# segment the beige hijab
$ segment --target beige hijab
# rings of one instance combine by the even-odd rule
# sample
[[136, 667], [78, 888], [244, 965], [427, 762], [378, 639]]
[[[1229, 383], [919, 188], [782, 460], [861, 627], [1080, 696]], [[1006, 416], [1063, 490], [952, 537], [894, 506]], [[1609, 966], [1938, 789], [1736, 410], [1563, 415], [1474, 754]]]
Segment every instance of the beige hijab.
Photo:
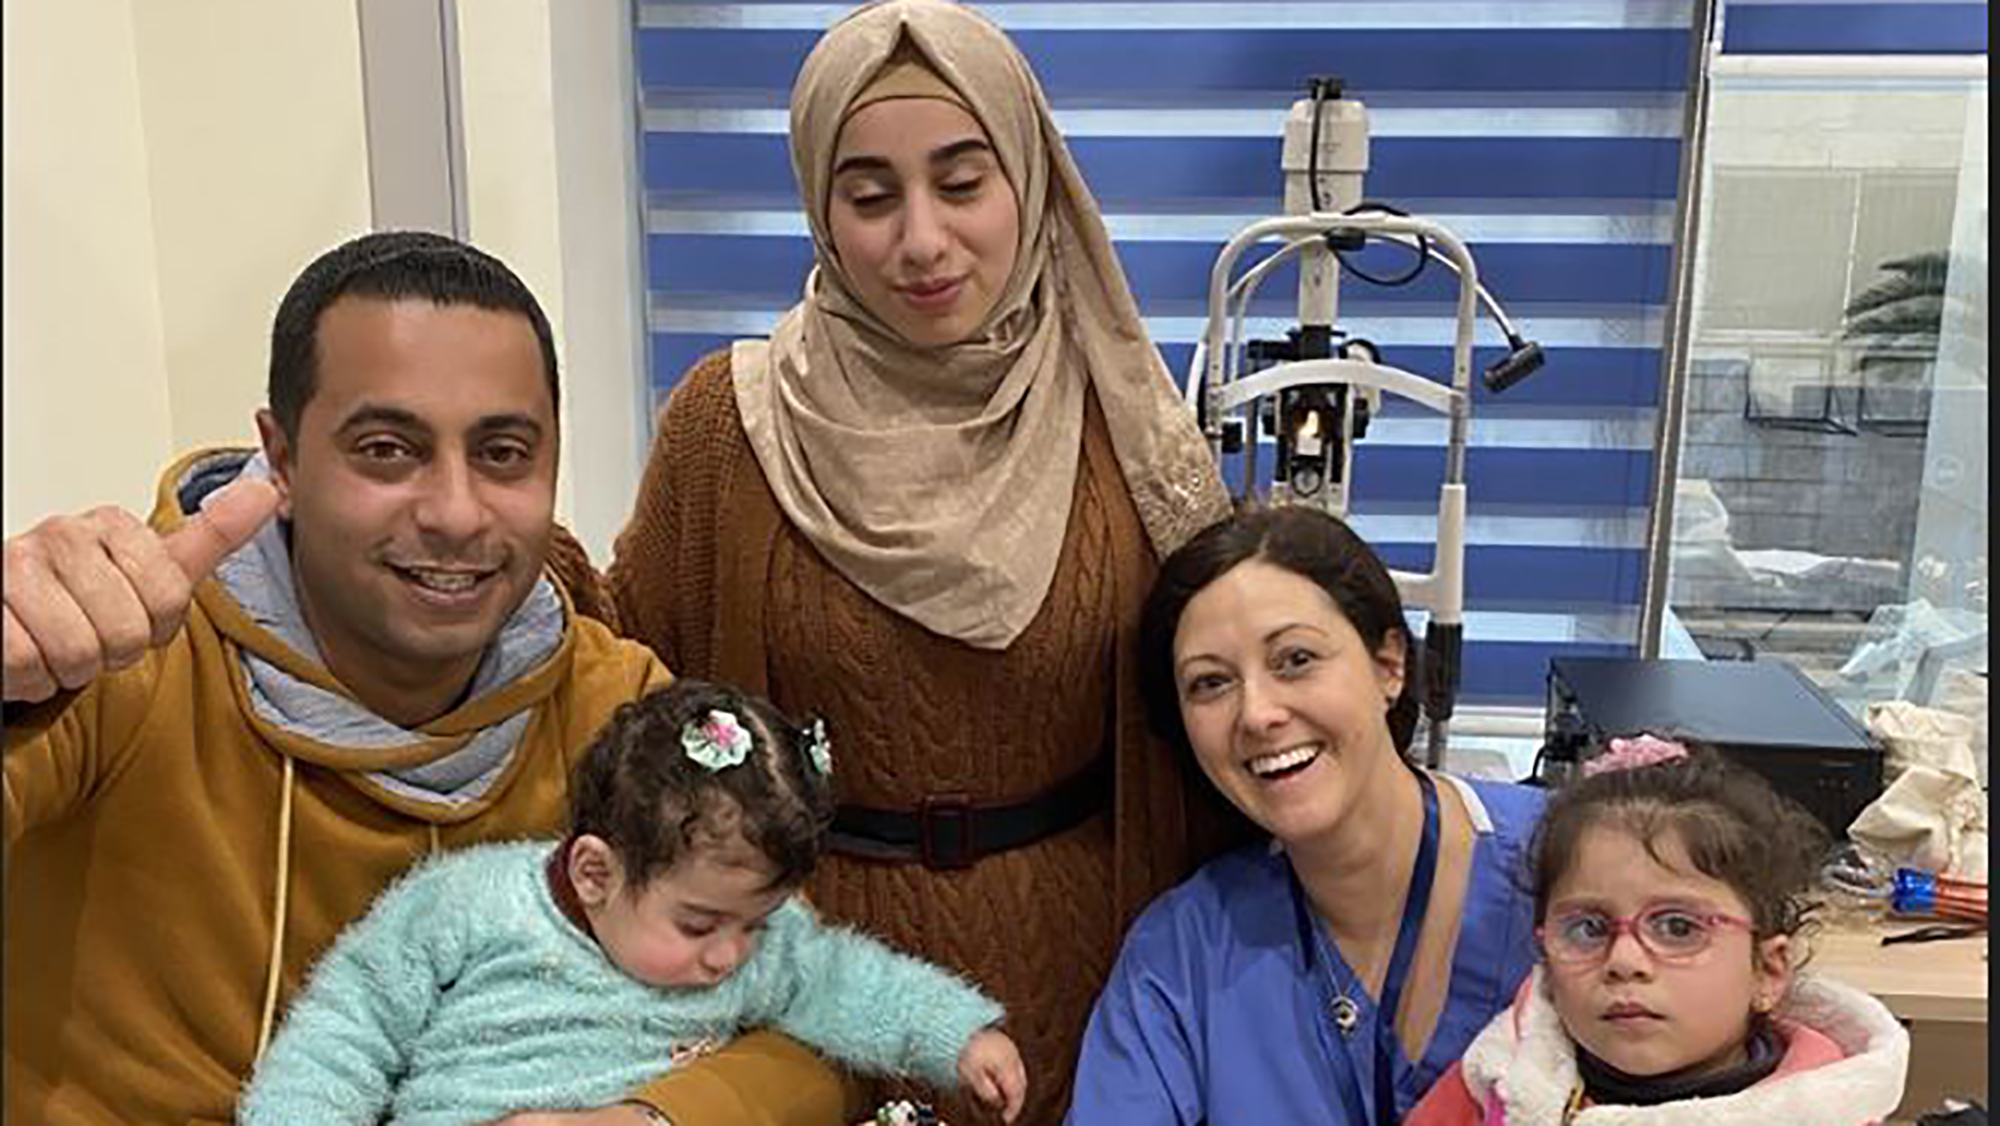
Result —
[[[1227, 499], [1202, 439], [1148, 337], [1102, 222], [1026, 61], [996, 26], [949, 0], [887, 0], [853, 12], [824, 35], [802, 67], [791, 100], [791, 158], [814, 235], [817, 262], [801, 302], [783, 317], [770, 340], [737, 342], [731, 360], [740, 413], [759, 462], [785, 514], [838, 570], [877, 600], [937, 633], [986, 649], [1004, 649], [1030, 624], [1049, 590], [1065, 535], [1079, 461], [1087, 380], [1097, 391], [1125, 480], [1155, 551], [1163, 556], [1227, 511]], [[875, 82], [892, 55], [905, 60], [913, 47], [983, 125], [1020, 203], [1020, 245], [1012, 275], [984, 325], [965, 343], [927, 349], [907, 343], [859, 301], [835, 254], [827, 223], [831, 168], [840, 127], [864, 97], [923, 96], [924, 83], [903, 75]]]

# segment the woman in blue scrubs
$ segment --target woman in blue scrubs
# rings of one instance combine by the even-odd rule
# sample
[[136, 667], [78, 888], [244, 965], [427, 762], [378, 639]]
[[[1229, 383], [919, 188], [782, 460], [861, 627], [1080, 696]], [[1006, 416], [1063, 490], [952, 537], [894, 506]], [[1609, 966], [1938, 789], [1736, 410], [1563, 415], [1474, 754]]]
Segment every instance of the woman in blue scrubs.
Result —
[[1069, 1122], [1075, 1126], [1262, 1126], [1296, 1123], [1372, 1126], [1397, 1122], [1490, 1019], [1510, 1002], [1532, 961], [1532, 920], [1522, 857], [1543, 800], [1539, 790], [1431, 775], [1405, 759], [1416, 722], [1408, 631], [1395, 585], [1377, 555], [1342, 522], [1319, 511], [1292, 505], [1241, 514], [1205, 530], [1165, 561], [1144, 613], [1141, 675], [1151, 723], [1232, 807], [1257, 842], [1227, 854], [1151, 905], [1133, 927], [1085, 1034]]

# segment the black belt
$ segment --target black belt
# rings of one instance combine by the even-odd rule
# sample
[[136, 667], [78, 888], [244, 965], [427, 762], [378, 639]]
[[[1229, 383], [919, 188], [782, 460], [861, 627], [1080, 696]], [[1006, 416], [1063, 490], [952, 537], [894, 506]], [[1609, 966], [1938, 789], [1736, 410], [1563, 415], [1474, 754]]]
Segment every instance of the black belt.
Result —
[[826, 844], [835, 852], [867, 859], [921, 863], [932, 869], [965, 868], [983, 857], [1020, 848], [1076, 826], [1109, 807], [1112, 788], [1111, 757], [1107, 752], [1092, 764], [1032, 798], [1017, 803], [979, 802], [962, 793], [929, 795], [913, 810], [886, 810], [850, 805], [839, 806]]

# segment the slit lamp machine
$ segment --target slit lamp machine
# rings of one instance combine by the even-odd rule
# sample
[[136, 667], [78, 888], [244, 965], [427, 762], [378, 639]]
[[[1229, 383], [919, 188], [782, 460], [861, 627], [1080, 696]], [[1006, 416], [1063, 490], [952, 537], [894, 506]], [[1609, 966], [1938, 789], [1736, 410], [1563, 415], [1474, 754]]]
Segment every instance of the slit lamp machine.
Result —
[[[1314, 78], [1307, 97], [1293, 103], [1284, 128], [1285, 214], [1243, 227], [1220, 251], [1210, 275], [1205, 331], [1194, 352], [1185, 392], [1219, 465], [1241, 455], [1246, 493], [1257, 486], [1260, 430], [1276, 442], [1270, 498], [1275, 502], [1309, 504], [1345, 519], [1350, 508], [1354, 443], [1364, 437], [1385, 393], [1404, 398], [1448, 419], [1445, 471], [1437, 500], [1436, 551], [1428, 573], [1391, 571], [1406, 606], [1422, 607], [1428, 614], [1417, 679], [1427, 735], [1425, 763], [1440, 766], [1458, 691], [1463, 647], [1467, 497], [1465, 471], [1471, 408], [1474, 329], [1480, 307], [1485, 307], [1506, 338], [1509, 352], [1482, 373], [1489, 391], [1503, 392], [1542, 366], [1542, 348], [1522, 337], [1480, 280], [1467, 244], [1442, 225], [1363, 198], [1362, 183], [1369, 164], [1367, 113], [1362, 102], [1344, 97], [1338, 79]], [[1412, 282], [1430, 261], [1440, 263], [1458, 276], [1449, 383], [1384, 364], [1376, 345], [1336, 329], [1341, 274], [1382, 286]], [[1284, 341], [1244, 341], [1246, 312], [1257, 287], [1280, 265], [1298, 263], [1297, 325]], [[1413, 265], [1396, 278], [1371, 275], [1349, 260], [1371, 241], [1399, 244], [1413, 252]], [[1238, 264], [1251, 249], [1273, 241], [1279, 249], [1239, 273]]]

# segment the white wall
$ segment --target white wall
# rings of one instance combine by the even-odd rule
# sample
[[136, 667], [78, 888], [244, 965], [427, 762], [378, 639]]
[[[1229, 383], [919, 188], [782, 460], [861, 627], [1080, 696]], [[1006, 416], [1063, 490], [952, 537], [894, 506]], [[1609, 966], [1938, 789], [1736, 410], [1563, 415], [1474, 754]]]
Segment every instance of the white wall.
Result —
[[[44, 515], [110, 501], [145, 510], [162, 463], [189, 446], [253, 439], [252, 414], [263, 402], [270, 318], [291, 279], [316, 254], [370, 228], [371, 200], [359, 21], [355, 0], [66, 0], [60, 3], [5, 3], [6, 220], [5, 255], [5, 532], [13, 535]], [[646, 430], [636, 201], [630, 164], [634, 133], [628, 7], [623, 1], [479, 0], [457, 4], [470, 239], [513, 265], [542, 300], [555, 328], [564, 371], [564, 453], [558, 509], [601, 563], [633, 500]]]
[[302, 267], [321, 252], [369, 229], [370, 203], [357, 19], [352, 0], [203, 0], [165, 4], [132, 0], [149, 166], [175, 444], [180, 448], [254, 439], [253, 413], [264, 404], [270, 323], [281, 296]]
[[632, 155], [636, 134], [628, 6], [612, 0], [582, 3], [553, 0], [479, 0], [457, 6], [470, 238], [514, 267], [540, 298], [557, 334], [563, 363], [563, 463], [558, 512], [601, 566], [633, 505], [648, 431], [637, 200]]
[[131, 0], [6, 4], [5, 530], [11, 535], [46, 515], [113, 501], [145, 512], [164, 462], [192, 445], [254, 441], [253, 412], [262, 404], [270, 318], [286, 286], [311, 256], [367, 228], [369, 213], [357, 32], [352, 0], [212, 0], [167, 4]]
[[[557, 206], [548, 0], [476, 0], [457, 5], [457, 18], [469, 240], [508, 263], [535, 293], [552, 326], [565, 377], [569, 375], [568, 353]], [[577, 444], [567, 409], [562, 416], [562, 447], [557, 502], [558, 515], [570, 523], [575, 482], [570, 467]], [[565, 401], [575, 399], [573, 379], [564, 378]]]
[[569, 478], [573, 484], [572, 524], [599, 563], [609, 562], [609, 547], [633, 507], [652, 430], [652, 395], [647, 360], [638, 134], [637, 82], [629, 2], [576, 3], [566, 0], [552, 10], [551, 39], [556, 147], [570, 400], [565, 416], [571, 429]]
[[72, 0], [62, 3], [4, 3], [4, 200], [4, 318], [0, 322], [0, 344], [4, 344], [4, 436], [4, 509], [0, 522], [11, 535], [53, 512], [112, 502], [143, 510], [151, 497], [153, 477], [173, 446], [164, 340], [133, 22], [127, 0]]

